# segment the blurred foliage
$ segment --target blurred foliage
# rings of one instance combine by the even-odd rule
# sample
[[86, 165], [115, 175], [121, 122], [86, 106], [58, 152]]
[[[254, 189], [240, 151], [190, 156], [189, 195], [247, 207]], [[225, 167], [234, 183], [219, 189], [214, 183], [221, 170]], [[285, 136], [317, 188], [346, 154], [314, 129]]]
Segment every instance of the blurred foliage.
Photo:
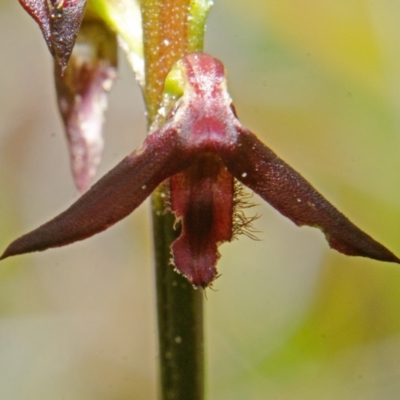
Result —
[[[205, 50], [225, 63], [229, 74], [231, 93], [241, 120], [303, 175], [355, 223], [399, 255], [400, 188], [398, 184], [400, 172], [400, 27], [398, 20], [400, 5], [392, 1], [343, 0], [267, 1], [218, 0], [210, 12]], [[400, 267], [368, 260], [345, 257], [329, 250], [320, 232], [307, 228], [298, 229], [264, 204], [248, 211], [263, 215], [255, 224], [260, 241], [252, 241], [245, 237], [223, 247], [215, 291], [207, 291], [206, 311], [208, 362], [208, 398], [221, 400], [252, 399], [349, 399], [398, 399], [400, 395]], [[140, 211], [101, 235], [73, 246], [5, 261], [0, 268], [0, 398], [8, 399], [156, 399], [156, 363], [155, 312], [148, 204]], [[0, 19], [3, 34], [0, 40], [2, 57], [0, 87], [0, 243], [3, 248], [11, 239], [55, 215], [78, 196], [70, 177], [65, 141], [56, 109], [51, 74], [52, 63], [37, 26], [13, 0], [1, 0]], [[106, 126], [106, 150], [101, 174], [113, 166], [145, 137], [145, 119], [140, 91], [126, 63], [122, 62], [121, 76], [111, 94]]]

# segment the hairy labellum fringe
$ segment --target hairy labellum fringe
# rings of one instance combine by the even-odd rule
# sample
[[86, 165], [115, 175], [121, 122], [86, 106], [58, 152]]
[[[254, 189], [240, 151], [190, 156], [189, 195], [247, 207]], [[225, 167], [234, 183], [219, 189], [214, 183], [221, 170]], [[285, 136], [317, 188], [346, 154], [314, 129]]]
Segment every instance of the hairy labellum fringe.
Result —
[[245, 214], [244, 210], [254, 207], [256, 204], [249, 200], [253, 198], [253, 193], [247, 191], [245, 187], [237, 180], [235, 178], [234, 183], [234, 196], [233, 201], [234, 203], [232, 221], [232, 237], [231, 241], [237, 239], [239, 235], [244, 235], [248, 237], [253, 240], [258, 240], [260, 239], [255, 235], [260, 232], [253, 227], [252, 223], [260, 217], [260, 215], [248, 216]]

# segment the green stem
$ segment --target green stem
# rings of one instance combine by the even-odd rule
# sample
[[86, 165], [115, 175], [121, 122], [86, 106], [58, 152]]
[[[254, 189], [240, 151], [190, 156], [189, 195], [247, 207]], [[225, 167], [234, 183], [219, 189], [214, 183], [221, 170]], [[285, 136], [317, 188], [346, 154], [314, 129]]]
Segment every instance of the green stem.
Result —
[[[203, 296], [202, 291], [193, 289], [186, 279], [175, 272], [170, 264], [170, 245], [176, 237], [176, 232], [172, 229], [174, 218], [170, 213], [157, 216], [157, 211], [153, 221], [156, 262], [156, 276], [158, 320], [160, 376], [161, 382], [161, 399], [166, 400], [202, 400], [204, 396], [204, 362], [203, 339]], [[153, 196], [153, 206], [154, 210], [160, 210], [164, 208], [161, 190]]]
[[[174, 228], [174, 216], [166, 210], [165, 200], [168, 196], [168, 182], [159, 188], [152, 197], [153, 228], [156, 270], [159, 353], [161, 388], [161, 400], [202, 400], [204, 396], [203, 305], [203, 292], [193, 288], [186, 279], [176, 273], [171, 264], [171, 253], [170, 246], [177, 236], [177, 232]], [[210, 5], [210, 0], [141, 0], [145, 67], [145, 81], [144, 94], [148, 116], [148, 125], [151, 126], [155, 119], [161, 101], [165, 77], [174, 63], [188, 53], [194, 51], [202, 51], [205, 21]]]

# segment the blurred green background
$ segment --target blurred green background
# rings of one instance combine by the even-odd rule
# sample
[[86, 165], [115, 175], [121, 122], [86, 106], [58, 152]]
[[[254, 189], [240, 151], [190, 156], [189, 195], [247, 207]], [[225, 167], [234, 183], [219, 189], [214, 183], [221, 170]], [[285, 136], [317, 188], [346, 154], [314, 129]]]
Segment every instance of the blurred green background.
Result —
[[[223, 60], [229, 73], [230, 90], [241, 120], [358, 225], [400, 255], [400, 63], [400, 2], [356, 0], [266, 0], [216, 0], [210, 15], [206, 39], [206, 51]], [[254, 195], [256, 206], [248, 212], [262, 215], [255, 223], [260, 241], [243, 238], [221, 247], [222, 257], [218, 267], [221, 277], [215, 282], [215, 291], [207, 290], [206, 311], [207, 389], [208, 400], [311, 399], [371, 400], [400, 398], [400, 266], [347, 257], [330, 250], [319, 230], [296, 227]], [[7, 400], [100, 400], [155, 399], [157, 362], [155, 305], [149, 206], [148, 201], [130, 217], [95, 238], [64, 248], [3, 261], [0, 270], [0, 398]], [[14, 0], [0, 0], [0, 222], [0, 245], [3, 249], [10, 240], [51, 218], [78, 197], [69, 170], [67, 150], [56, 107], [52, 80], [52, 63], [38, 27]], [[146, 128], [141, 94], [121, 53], [120, 76], [111, 93], [105, 128], [106, 148], [100, 174], [106, 172], [144, 139]]]

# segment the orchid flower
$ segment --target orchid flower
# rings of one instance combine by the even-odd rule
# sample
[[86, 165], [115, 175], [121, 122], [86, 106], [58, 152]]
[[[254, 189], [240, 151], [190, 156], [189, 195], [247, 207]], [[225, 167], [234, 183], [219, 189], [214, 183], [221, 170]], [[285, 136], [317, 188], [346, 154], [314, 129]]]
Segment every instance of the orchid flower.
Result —
[[32, 17], [38, 24], [42, 31], [44, 38], [49, 49], [54, 58], [58, 62], [63, 74], [75, 43], [76, 38], [82, 21], [86, 4], [86, 0], [19, 0], [22, 6]]
[[152, 129], [142, 146], [130, 154], [102, 178], [65, 211], [40, 227], [14, 241], [5, 251], [1, 258], [66, 245], [89, 237], [106, 229], [131, 213], [162, 183], [169, 187], [170, 199], [170, 211], [175, 215], [180, 234], [171, 247], [173, 263], [177, 271], [182, 274], [196, 287], [208, 287], [217, 276], [218, 246], [224, 242], [231, 241], [235, 232], [239, 230], [238, 219], [245, 225], [247, 221], [237, 217], [239, 205], [237, 185], [245, 185], [299, 226], [306, 225], [320, 228], [332, 248], [347, 255], [362, 256], [384, 261], [400, 263], [396, 256], [353, 224], [321, 195], [298, 173], [283, 161], [251, 132], [241, 124], [237, 117], [228, 91], [225, 70], [222, 62], [204, 53], [191, 53], [177, 62], [166, 78], [164, 90], [164, 104], [159, 113], [166, 116], [164, 124], [159, 129]]
[[85, 16], [82, 22], [71, 56], [63, 74], [59, 65], [55, 59], [54, 75], [59, 109], [65, 128], [69, 148], [71, 169], [75, 184], [81, 193], [85, 192], [90, 186], [99, 166], [103, 151], [103, 137], [102, 133], [103, 117], [107, 104], [107, 95], [117, 75], [117, 43], [116, 36], [103, 21]]
[[60, 113], [65, 130], [69, 148], [71, 169], [75, 185], [81, 193], [85, 192], [90, 186], [97, 172], [103, 152], [103, 137], [102, 133], [103, 115], [107, 106], [107, 95], [117, 75], [117, 41], [125, 51], [140, 85], [144, 82], [142, 38], [139, 3], [133, 0], [122, 0], [116, 1], [100, 0], [86, 4], [86, 0], [19, 0], [22, 6], [38, 24], [54, 60], [54, 73], [57, 98]]

